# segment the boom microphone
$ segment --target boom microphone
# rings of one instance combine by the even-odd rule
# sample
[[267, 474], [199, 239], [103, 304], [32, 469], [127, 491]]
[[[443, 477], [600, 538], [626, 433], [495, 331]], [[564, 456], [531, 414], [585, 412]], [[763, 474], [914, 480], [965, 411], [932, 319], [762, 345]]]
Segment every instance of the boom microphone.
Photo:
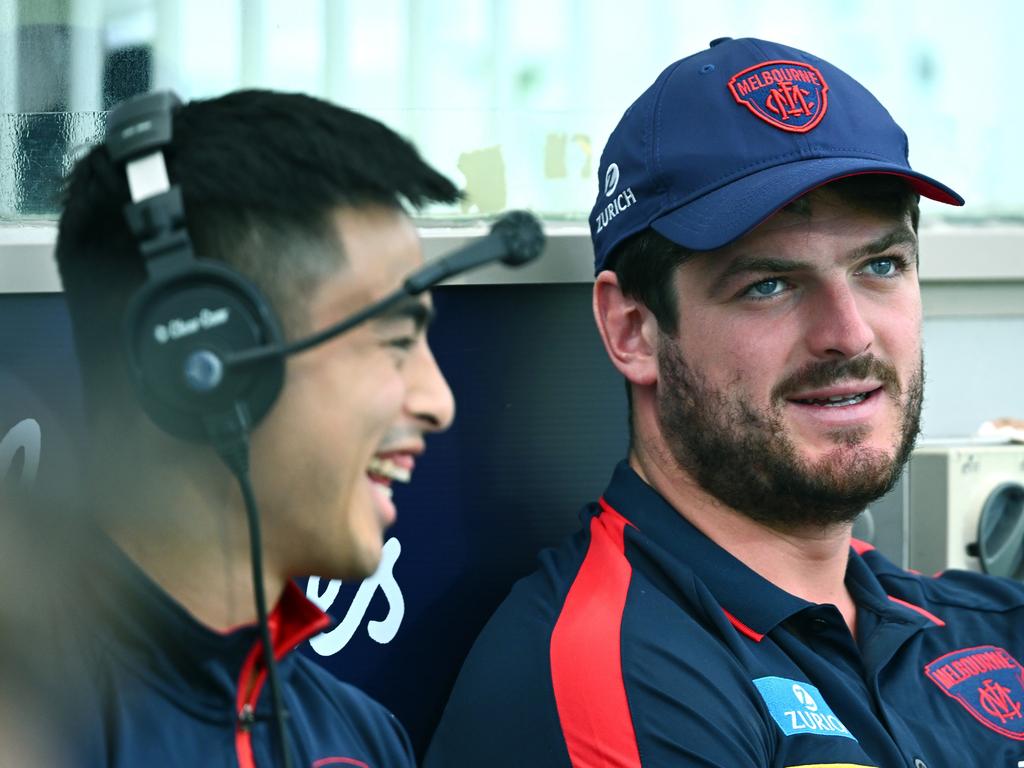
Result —
[[327, 341], [384, 312], [407, 297], [416, 295], [449, 278], [491, 262], [500, 261], [509, 266], [519, 266], [535, 259], [542, 252], [545, 237], [537, 218], [525, 211], [513, 211], [500, 218], [485, 237], [423, 267], [405, 279], [402, 286], [387, 296], [333, 325], [317, 333], [290, 343], [259, 347], [226, 356], [223, 362], [225, 368], [240, 366], [275, 357], [287, 357]]
[[450, 254], [424, 267], [405, 280], [404, 289], [408, 295], [415, 295], [448, 278], [490, 262], [499, 260], [507, 266], [518, 266], [533, 260], [542, 250], [545, 238], [539, 223], [533, 215], [524, 211], [514, 211], [505, 215], [496, 222], [487, 236]]

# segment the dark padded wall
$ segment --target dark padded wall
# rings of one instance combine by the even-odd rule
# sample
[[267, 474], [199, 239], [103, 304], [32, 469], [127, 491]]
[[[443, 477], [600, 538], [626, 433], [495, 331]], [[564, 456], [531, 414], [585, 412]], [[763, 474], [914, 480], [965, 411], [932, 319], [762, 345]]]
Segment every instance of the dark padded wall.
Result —
[[[606, 359], [591, 318], [589, 284], [445, 287], [434, 292], [438, 318], [430, 334], [434, 350], [457, 398], [457, 416], [452, 430], [429, 440], [411, 486], [395, 490], [400, 520], [388, 534], [401, 545], [390, 579], [384, 576], [380, 588], [364, 587], [365, 609], [356, 598], [358, 584], [343, 585], [329, 610], [345, 625], [334, 631], [351, 634], [351, 640], [331, 656], [321, 656], [307, 646], [302, 650], [340, 676], [366, 690], [390, 707], [407, 726], [418, 751], [423, 751], [463, 657], [479, 629], [515, 579], [533, 570], [536, 553], [576, 528], [579, 506], [600, 494], [614, 464], [625, 453], [627, 436], [623, 383]], [[38, 423], [41, 442], [36, 484], [51, 484], [76, 474], [74, 445], [81, 442], [81, 405], [65, 307], [61, 295], [0, 295], [0, 438], [28, 418]], [[18, 450], [12, 467], [0, 467], [0, 478], [19, 479], [25, 468], [26, 450]], [[390, 617], [394, 636], [383, 644], [372, 638], [369, 627]]]

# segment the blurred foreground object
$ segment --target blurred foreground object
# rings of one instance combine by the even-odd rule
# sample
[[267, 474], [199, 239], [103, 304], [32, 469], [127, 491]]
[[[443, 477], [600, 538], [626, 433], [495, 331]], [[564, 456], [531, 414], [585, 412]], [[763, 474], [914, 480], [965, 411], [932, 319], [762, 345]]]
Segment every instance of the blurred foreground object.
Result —
[[52, 610], [54, 589], [57, 585], [54, 568], [60, 557], [59, 537], [49, 535], [43, 517], [38, 514], [41, 503], [27, 498], [23, 490], [5, 482], [0, 488], [0, 765], [4, 768], [34, 768], [38, 766], [68, 766], [61, 745], [67, 743], [63, 705], [67, 692], [50, 672], [49, 641], [59, 630], [57, 612]]

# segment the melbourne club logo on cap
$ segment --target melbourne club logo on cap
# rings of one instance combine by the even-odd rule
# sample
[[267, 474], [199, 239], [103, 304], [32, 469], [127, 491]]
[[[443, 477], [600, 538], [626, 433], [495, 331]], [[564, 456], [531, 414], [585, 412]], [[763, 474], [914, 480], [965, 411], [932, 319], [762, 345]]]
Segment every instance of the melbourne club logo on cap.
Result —
[[801, 62], [781, 60], [774, 60], [761, 63], [740, 71], [730, 79], [728, 86], [737, 102], [744, 105], [755, 115], [771, 125], [786, 131], [805, 133], [817, 126], [826, 113], [828, 85], [817, 68]]

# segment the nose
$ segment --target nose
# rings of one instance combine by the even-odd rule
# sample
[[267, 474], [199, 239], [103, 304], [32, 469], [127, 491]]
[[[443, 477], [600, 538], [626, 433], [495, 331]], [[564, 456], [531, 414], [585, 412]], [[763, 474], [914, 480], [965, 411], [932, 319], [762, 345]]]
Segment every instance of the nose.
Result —
[[436, 361], [427, 341], [424, 337], [417, 345], [415, 352], [407, 361], [404, 371], [406, 378], [406, 410], [422, 427], [425, 431], [438, 432], [446, 430], [454, 420], [455, 406], [454, 398], [449, 386]]
[[822, 359], [853, 358], [869, 350], [876, 339], [874, 331], [866, 316], [851, 285], [845, 283], [823, 286], [813, 301], [809, 303], [809, 315], [807, 319], [807, 342], [813, 355]]

